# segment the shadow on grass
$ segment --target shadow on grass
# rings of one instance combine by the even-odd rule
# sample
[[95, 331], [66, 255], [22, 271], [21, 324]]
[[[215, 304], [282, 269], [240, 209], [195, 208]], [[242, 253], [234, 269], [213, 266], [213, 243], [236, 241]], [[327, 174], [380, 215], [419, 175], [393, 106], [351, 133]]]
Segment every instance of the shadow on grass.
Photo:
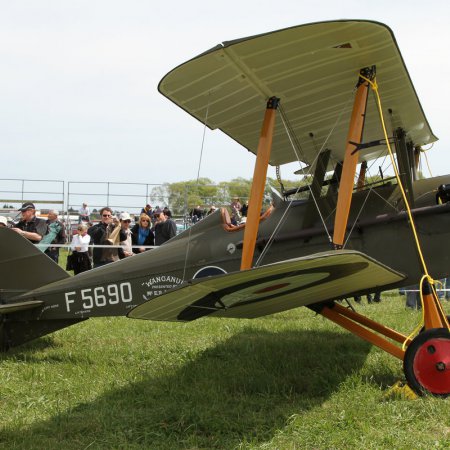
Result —
[[[61, 344], [56, 343], [54, 337], [50, 335], [38, 338], [33, 340], [16, 347], [14, 347], [5, 352], [0, 353], [0, 361], [5, 360], [12, 359], [22, 361], [29, 361], [33, 360], [35, 353], [40, 351], [47, 350], [53, 348], [61, 347]], [[38, 360], [42, 360], [42, 358], [35, 358]]]
[[[223, 343], [196, 354], [170, 372], [153, 377], [144, 372], [139, 374], [140, 379], [123, 387], [118, 387], [91, 402], [82, 404], [25, 430], [7, 430], [1, 441], [15, 444], [19, 448], [28, 448], [30, 442], [38, 443], [40, 448], [71, 448], [182, 448], [233, 448], [244, 442], [261, 443], [271, 439], [278, 430], [284, 427], [292, 414], [300, 414], [320, 404], [336, 391], [345, 377], [358, 370], [365, 361], [370, 345], [349, 335], [322, 331], [294, 331], [274, 333], [249, 329], [235, 335]], [[85, 388], [89, 390], [89, 379]]]

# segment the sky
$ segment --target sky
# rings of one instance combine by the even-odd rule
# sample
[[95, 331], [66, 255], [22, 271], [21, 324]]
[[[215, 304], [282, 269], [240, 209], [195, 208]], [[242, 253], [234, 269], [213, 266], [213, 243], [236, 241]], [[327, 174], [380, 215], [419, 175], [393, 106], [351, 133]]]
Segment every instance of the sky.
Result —
[[[393, 31], [432, 130], [440, 138], [428, 155], [433, 176], [450, 172], [450, 123], [448, 119], [450, 66], [449, 50], [450, 38], [450, 3], [446, 0], [380, 0], [373, 2], [350, 1], [260, 0], [197, 1], [99, 0], [39, 0], [0, 1], [0, 178], [157, 183], [173, 182], [196, 179], [197, 173], [218, 183], [238, 177], [251, 178], [255, 157], [219, 131], [207, 130], [200, 167], [203, 126], [156, 91], [159, 80], [174, 67], [221, 42], [309, 22], [338, 19], [371, 19], [386, 23]], [[284, 178], [295, 179], [293, 173], [282, 173]], [[269, 176], [275, 176], [274, 169], [270, 169]]]

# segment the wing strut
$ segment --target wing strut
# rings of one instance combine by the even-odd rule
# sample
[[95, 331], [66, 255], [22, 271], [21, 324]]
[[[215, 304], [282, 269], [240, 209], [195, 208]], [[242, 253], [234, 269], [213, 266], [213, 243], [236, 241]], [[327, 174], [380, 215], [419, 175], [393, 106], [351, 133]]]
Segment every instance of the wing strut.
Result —
[[249, 200], [249, 205], [244, 235], [241, 265], [240, 270], [250, 269], [252, 266], [254, 251], [259, 224], [260, 212], [261, 211], [268, 165], [269, 164], [275, 121], [275, 115], [279, 103], [279, 99], [275, 97], [271, 97], [267, 103], [265, 114], [259, 140], [254, 170], [253, 180]]
[[397, 159], [398, 169], [401, 180], [403, 186], [409, 203], [412, 208], [414, 208], [414, 202], [413, 183], [415, 168], [414, 148], [406, 142], [406, 133], [402, 128], [398, 128], [394, 131], [395, 139], [395, 144]]
[[[361, 143], [364, 125], [369, 87], [368, 82], [359, 77], [353, 108], [350, 121], [349, 131], [347, 136], [345, 153], [341, 179], [339, 187], [337, 206], [335, 220], [333, 239], [333, 244], [336, 249], [342, 248], [343, 246], [348, 219], [349, 214], [358, 158], [358, 152], [355, 152], [355, 147], [354, 143]], [[375, 75], [375, 67], [361, 69], [360, 74], [372, 80]]]

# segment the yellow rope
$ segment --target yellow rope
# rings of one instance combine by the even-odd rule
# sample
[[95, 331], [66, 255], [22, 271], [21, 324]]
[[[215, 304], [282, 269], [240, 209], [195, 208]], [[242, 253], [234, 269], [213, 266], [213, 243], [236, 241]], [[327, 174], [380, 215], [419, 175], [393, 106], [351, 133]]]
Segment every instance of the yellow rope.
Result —
[[[421, 263], [423, 268], [424, 274], [420, 282], [420, 295], [422, 307], [422, 318], [420, 323], [407, 338], [403, 344], [403, 350], [406, 345], [407, 340], [419, 329], [424, 325], [424, 303], [422, 293], [422, 285], [426, 278], [430, 284], [434, 286], [435, 282], [429, 274], [422, 251], [409, 203], [406, 196], [397, 168], [387, 133], [380, 97], [378, 90], [378, 86], [375, 78], [373, 81], [360, 74], [360, 77], [369, 83], [375, 93], [378, 110], [386, 143], [391, 161], [406, 208], [414, 238], [414, 239]], [[445, 317], [442, 306], [436, 296], [436, 292], [432, 288], [432, 293], [436, 300], [436, 303], [440, 311], [443, 315]]]
[[[419, 292], [421, 304], [421, 319], [419, 323], [407, 337], [402, 345], [402, 350], [405, 351], [406, 349], [408, 340], [412, 339], [416, 334], [418, 334], [424, 325], [425, 321], [424, 298], [423, 300], [422, 290], [423, 282], [427, 279], [431, 284], [438, 283], [443, 284], [438, 281], [433, 280], [432, 278], [424, 274], [421, 278], [419, 285]], [[436, 302], [440, 305], [440, 301]], [[434, 296], [434, 290], [432, 290]]]
[[422, 266], [424, 270], [425, 275], [428, 275], [428, 271], [423, 255], [413, 219], [410, 207], [402, 184], [400, 178], [396, 165], [392, 150], [390, 145], [383, 114], [382, 109], [380, 97], [378, 91], [378, 86], [376, 80], [372, 81], [362, 75], [359, 76], [370, 84], [376, 95], [377, 104], [381, 122], [386, 143], [393, 168], [399, 185], [403, 200], [404, 201], [413, 232], [414, 238], [419, 255]]

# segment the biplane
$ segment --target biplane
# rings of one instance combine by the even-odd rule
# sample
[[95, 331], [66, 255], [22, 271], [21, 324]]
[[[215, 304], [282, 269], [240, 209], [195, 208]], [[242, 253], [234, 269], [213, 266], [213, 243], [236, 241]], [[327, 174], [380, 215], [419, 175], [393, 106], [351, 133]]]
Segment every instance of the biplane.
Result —
[[[416, 392], [448, 397], [450, 390], [450, 326], [435, 291], [434, 280], [450, 276], [450, 175], [424, 179], [419, 178], [418, 163], [423, 147], [437, 140], [430, 128], [391, 30], [385, 24], [362, 20], [341, 20], [303, 25], [222, 43], [175, 68], [160, 81], [159, 92], [211, 129], [219, 129], [256, 156], [246, 224], [231, 226], [229, 212], [223, 207], [157, 249], [72, 277], [17, 233], [0, 228], [1, 346], [6, 349], [91, 317], [122, 315], [139, 319], [186, 322], [205, 317], [253, 318], [303, 306], [329, 319], [401, 360], [407, 382]], [[369, 293], [420, 283], [425, 325], [415, 337], [405, 335], [361, 315], [341, 300]], [[298, 173], [310, 182], [297, 188], [274, 193], [271, 206], [261, 212], [268, 165], [281, 167], [289, 163], [298, 163]], [[376, 183], [369, 182], [368, 171], [382, 157], [391, 161], [395, 177], [380, 176]]]

